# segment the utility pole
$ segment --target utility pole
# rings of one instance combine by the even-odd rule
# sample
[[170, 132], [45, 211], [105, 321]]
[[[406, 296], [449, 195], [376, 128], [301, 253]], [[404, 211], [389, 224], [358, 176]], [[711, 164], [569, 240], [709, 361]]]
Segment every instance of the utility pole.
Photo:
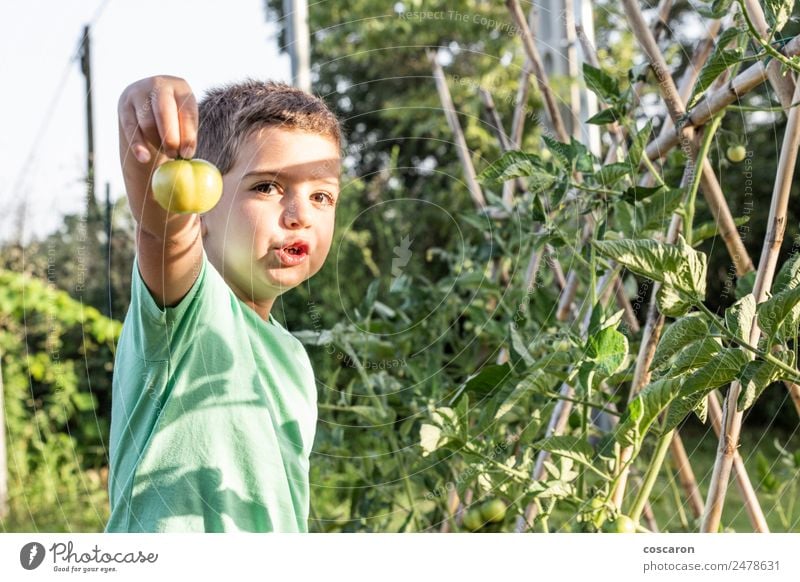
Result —
[[310, 64], [310, 49], [307, 0], [283, 0], [283, 8], [288, 51], [291, 59], [292, 79], [293, 85], [307, 92], [311, 91]]
[[99, 218], [99, 208], [95, 197], [94, 178], [94, 135], [91, 67], [90, 34], [90, 28], [87, 24], [83, 30], [83, 35], [81, 44], [80, 59], [81, 70], [85, 79], [86, 109], [87, 144], [87, 170], [86, 174], [87, 194], [87, 222], [91, 223], [93, 219]]
[[587, 0], [535, 0], [535, 24], [531, 22], [546, 72], [549, 77], [570, 78], [570, 104], [562, 113], [568, 130], [576, 140], [583, 142], [594, 154], [599, 155], [601, 146], [599, 128], [595, 126], [584, 122], [598, 111], [597, 97], [593, 93], [580, 85], [579, 80], [582, 76], [582, 66], [584, 59], [578, 45], [575, 26], [579, 24], [590, 42], [594, 43], [593, 11], [591, 2]]

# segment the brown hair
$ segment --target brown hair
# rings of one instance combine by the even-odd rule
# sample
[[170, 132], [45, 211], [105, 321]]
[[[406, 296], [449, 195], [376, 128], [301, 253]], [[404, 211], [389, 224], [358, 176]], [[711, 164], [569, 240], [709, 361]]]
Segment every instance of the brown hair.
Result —
[[271, 81], [264, 82], [250, 79], [240, 82], [213, 88], [208, 91], [198, 105], [199, 111], [198, 143], [195, 157], [213, 162], [224, 175], [232, 168], [242, 143], [252, 131], [269, 126], [277, 126], [320, 134], [330, 137], [341, 149], [341, 126], [339, 120], [321, 99], [286, 83]]

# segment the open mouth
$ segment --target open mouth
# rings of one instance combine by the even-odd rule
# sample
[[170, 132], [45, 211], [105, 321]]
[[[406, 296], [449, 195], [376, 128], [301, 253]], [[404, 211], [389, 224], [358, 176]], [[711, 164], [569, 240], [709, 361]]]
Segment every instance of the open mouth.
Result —
[[309, 249], [307, 244], [302, 242], [295, 243], [292, 243], [276, 249], [276, 253], [282, 265], [287, 266], [293, 266], [302, 263], [307, 258]]

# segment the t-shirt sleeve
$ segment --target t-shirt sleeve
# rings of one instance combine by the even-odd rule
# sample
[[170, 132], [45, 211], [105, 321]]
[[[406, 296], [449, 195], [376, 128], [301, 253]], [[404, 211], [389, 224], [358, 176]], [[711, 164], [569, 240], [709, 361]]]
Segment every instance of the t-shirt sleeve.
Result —
[[133, 335], [133, 344], [142, 359], [154, 361], [168, 360], [176, 354], [172, 353], [176, 347], [186, 343], [187, 335], [194, 326], [196, 315], [209, 300], [208, 261], [204, 248], [199, 273], [193, 285], [177, 305], [161, 308], [156, 302], [146, 285], [139, 270], [138, 255], [134, 256], [131, 284], [131, 303], [125, 320]]

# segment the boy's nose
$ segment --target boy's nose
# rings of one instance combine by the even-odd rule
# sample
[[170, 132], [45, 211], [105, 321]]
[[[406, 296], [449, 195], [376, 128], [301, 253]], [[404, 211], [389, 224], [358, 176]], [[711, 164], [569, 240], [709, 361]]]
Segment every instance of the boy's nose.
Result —
[[309, 215], [309, 210], [304, 202], [294, 198], [287, 202], [283, 215], [283, 219], [284, 223], [287, 228], [302, 228], [308, 225]]

